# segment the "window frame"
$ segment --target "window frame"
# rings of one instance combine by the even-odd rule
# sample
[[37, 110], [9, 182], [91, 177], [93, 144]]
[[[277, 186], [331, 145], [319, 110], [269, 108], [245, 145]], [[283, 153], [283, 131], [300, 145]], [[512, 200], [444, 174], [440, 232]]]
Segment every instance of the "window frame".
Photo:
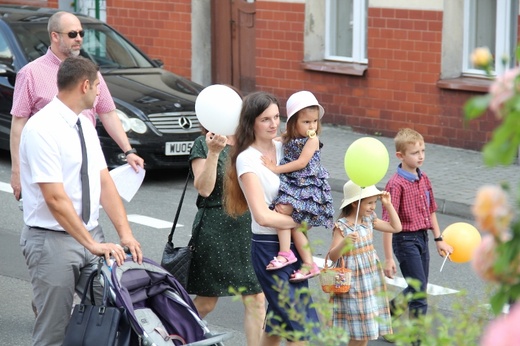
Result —
[[368, 64], [367, 49], [367, 34], [368, 0], [352, 0], [353, 5], [352, 22], [352, 57], [334, 55], [329, 52], [332, 45], [331, 37], [337, 32], [331, 28], [331, 21], [335, 20], [331, 17], [331, 8], [341, 0], [325, 0], [325, 39], [324, 60], [354, 63]]
[[[514, 56], [517, 32], [518, 0], [489, 0], [496, 4], [495, 50], [496, 56], [494, 67], [491, 75], [499, 75], [503, 73], [514, 64]], [[471, 53], [475, 47], [472, 47], [472, 37], [475, 33], [471, 30], [476, 19], [473, 18], [475, 11], [475, 0], [464, 0], [463, 39], [462, 62], [462, 76], [485, 77], [487, 73], [480, 69], [473, 68], [470, 59]], [[501, 57], [508, 56], [508, 60], [505, 65]]]

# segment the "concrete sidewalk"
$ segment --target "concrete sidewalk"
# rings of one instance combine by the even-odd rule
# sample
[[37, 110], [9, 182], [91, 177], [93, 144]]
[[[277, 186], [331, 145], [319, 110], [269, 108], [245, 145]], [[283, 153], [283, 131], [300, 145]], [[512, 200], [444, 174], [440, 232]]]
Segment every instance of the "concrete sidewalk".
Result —
[[[456, 216], [472, 218], [471, 210], [478, 188], [487, 184], [497, 184], [505, 182], [509, 183], [511, 190], [516, 195], [518, 191], [520, 176], [520, 166], [516, 164], [512, 166], [491, 168], [484, 165], [482, 156], [480, 152], [449, 147], [426, 143], [426, 158], [422, 168], [426, 173], [432, 182], [435, 197], [439, 208], [439, 212]], [[332, 126], [327, 124], [323, 126], [322, 133], [320, 139], [324, 144], [322, 151], [322, 164], [330, 173], [329, 181], [333, 190], [341, 192], [343, 185], [348, 179], [344, 166], [344, 157], [349, 145], [358, 139], [367, 136], [376, 138], [384, 144], [388, 151], [390, 158], [390, 165], [387, 173], [383, 179], [377, 184], [378, 188], [383, 189], [390, 178], [396, 171], [399, 161], [395, 156], [395, 147], [392, 138], [372, 136], [356, 133], [347, 127]]]

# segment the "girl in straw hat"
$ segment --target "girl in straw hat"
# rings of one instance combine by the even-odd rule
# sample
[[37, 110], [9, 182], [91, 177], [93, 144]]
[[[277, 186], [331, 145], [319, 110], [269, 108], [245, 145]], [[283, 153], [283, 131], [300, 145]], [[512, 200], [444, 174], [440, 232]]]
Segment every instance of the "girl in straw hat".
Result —
[[[291, 95], [287, 101], [287, 121], [286, 130], [282, 135], [284, 156], [278, 165], [266, 156], [262, 157], [263, 164], [273, 172], [280, 175], [279, 195], [274, 200], [272, 205], [283, 205], [285, 209], [275, 208], [280, 212], [291, 215], [294, 221], [307, 227], [325, 226], [332, 229], [334, 214], [333, 202], [330, 186], [327, 180], [329, 173], [321, 164], [320, 151], [322, 145], [317, 136], [320, 132], [321, 125], [320, 120], [323, 116], [324, 110], [312, 93], [308, 91], [300, 91]], [[297, 282], [306, 280], [319, 274], [320, 270], [314, 262], [306, 235], [298, 229], [277, 229], [280, 248], [277, 256], [267, 264], [266, 270], [277, 270], [296, 261], [296, 257], [290, 249], [291, 238], [304, 262], [303, 267], [294, 272], [290, 281]]]
[[[388, 300], [384, 294], [386, 290], [383, 271], [373, 243], [373, 229], [389, 233], [399, 233], [402, 229], [401, 222], [391, 202], [391, 197], [388, 192], [380, 191], [374, 186], [362, 188], [349, 180], [344, 186], [344, 197], [340, 208], [341, 213], [334, 226], [332, 244], [329, 251], [329, 257], [332, 261], [336, 261], [343, 255], [346, 266], [352, 271], [351, 287], [348, 293], [332, 295], [333, 309], [332, 325], [347, 329], [350, 336], [349, 346], [366, 346], [369, 340], [375, 340], [381, 335], [392, 334], [390, 311]], [[375, 211], [378, 198], [380, 198], [383, 206], [389, 213], [390, 221], [386, 222], [378, 218]]]

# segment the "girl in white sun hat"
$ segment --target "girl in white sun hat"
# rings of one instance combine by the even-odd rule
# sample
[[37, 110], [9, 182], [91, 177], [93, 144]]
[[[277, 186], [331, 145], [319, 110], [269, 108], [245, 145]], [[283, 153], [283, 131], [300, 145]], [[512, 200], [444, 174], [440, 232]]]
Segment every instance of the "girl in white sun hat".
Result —
[[[349, 346], [366, 346], [369, 340], [375, 340], [380, 336], [392, 333], [391, 321], [388, 298], [384, 295], [386, 291], [383, 270], [373, 244], [373, 230], [390, 233], [399, 233], [402, 229], [401, 222], [391, 202], [390, 192], [380, 191], [374, 186], [362, 188], [349, 180], [344, 186], [344, 197], [340, 208], [341, 213], [334, 226], [332, 243], [329, 252], [329, 257], [332, 261], [336, 261], [343, 256], [345, 266], [352, 270], [351, 285], [349, 292], [332, 296], [333, 312], [332, 322], [334, 326], [346, 329], [350, 337]], [[379, 197], [389, 216], [389, 222], [379, 219], [375, 213], [376, 204]]]
[[[286, 130], [282, 135], [284, 155], [278, 166], [266, 157], [262, 157], [263, 164], [280, 177], [279, 195], [273, 202], [273, 206], [277, 206], [276, 210], [285, 214], [291, 215], [294, 221], [307, 227], [325, 226], [332, 229], [334, 213], [332, 195], [328, 181], [329, 173], [320, 163], [320, 151], [322, 144], [317, 136], [320, 132], [321, 126], [320, 120], [323, 116], [324, 110], [312, 93], [308, 91], [299, 91], [290, 96], [287, 102], [287, 119]], [[294, 272], [290, 280], [292, 282], [298, 282], [306, 280], [319, 274], [320, 270], [314, 262], [306, 235], [300, 229], [277, 229], [280, 246], [279, 254], [267, 265], [266, 270], [277, 270], [296, 261], [296, 257], [290, 249], [291, 238], [303, 262], [302, 268]]]

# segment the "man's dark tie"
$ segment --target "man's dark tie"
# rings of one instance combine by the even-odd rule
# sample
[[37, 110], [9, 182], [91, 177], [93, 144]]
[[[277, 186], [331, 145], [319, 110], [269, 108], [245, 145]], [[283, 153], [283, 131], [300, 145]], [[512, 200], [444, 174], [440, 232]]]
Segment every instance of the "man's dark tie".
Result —
[[85, 224], [87, 224], [89, 220], [90, 216], [90, 192], [89, 185], [88, 166], [88, 162], [86, 146], [81, 124], [79, 117], [77, 123], [80, 140], [82, 152], [82, 161], [80, 173], [81, 173], [82, 195], [82, 218]]

